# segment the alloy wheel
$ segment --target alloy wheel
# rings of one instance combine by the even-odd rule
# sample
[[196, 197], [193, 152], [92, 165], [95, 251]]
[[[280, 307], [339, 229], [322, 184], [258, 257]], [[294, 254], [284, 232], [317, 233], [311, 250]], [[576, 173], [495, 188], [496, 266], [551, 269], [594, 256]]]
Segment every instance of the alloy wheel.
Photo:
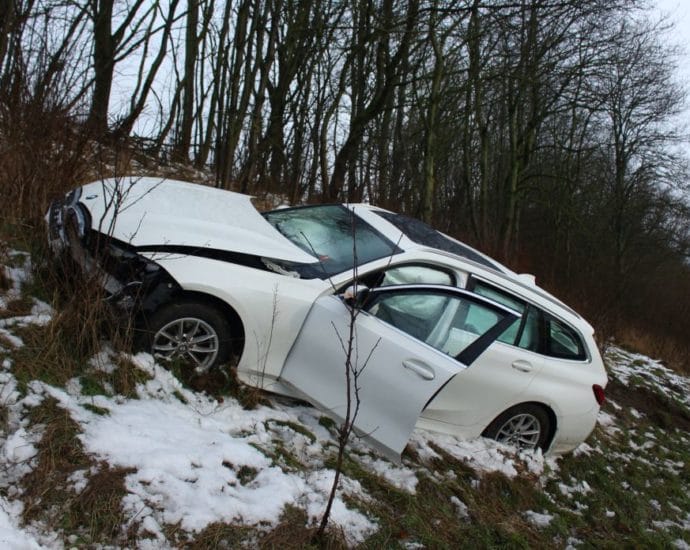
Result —
[[213, 327], [201, 319], [190, 317], [185, 317], [171, 321], [158, 330], [153, 339], [152, 350], [154, 357], [171, 362], [179, 360], [190, 365], [199, 373], [207, 371], [214, 362], [218, 354], [219, 346], [219, 338]]
[[541, 425], [538, 419], [534, 415], [523, 413], [511, 417], [499, 430], [495, 439], [500, 442], [514, 446], [520, 449], [534, 449], [537, 447], [541, 433]]

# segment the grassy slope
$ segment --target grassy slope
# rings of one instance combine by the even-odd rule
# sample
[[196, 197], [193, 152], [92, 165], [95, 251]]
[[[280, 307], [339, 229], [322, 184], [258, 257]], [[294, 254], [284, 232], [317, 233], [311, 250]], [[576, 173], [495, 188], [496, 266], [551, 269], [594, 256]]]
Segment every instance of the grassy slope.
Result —
[[[357, 543], [363, 547], [576, 547], [687, 547], [690, 543], [690, 382], [648, 359], [613, 347], [606, 353], [611, 380], [600, 425], [587, 443], [570, 456], [544, 462], [538, 457], [517, 457], [493, 444], [480, 451], [472, 443], [454, 442], [426, 433], [417, 433], [405, 453], [403, 467], [385, 466], [361, 444], [354, 444], [344, 467], [348, 486], [341, 498], [345, 505], [377, 524]], [[203, 548], [220, 544], [274, 547], [303, 547], [309, 543], [314, 519], [301, 504], [285, 505], [281, 516], [263, 523], [215, 520], [196, 530], [185, 529], [182, 522], [165, 523], [161, 510], [151, 512], [163, 529], [156, 535], [122, 503], [131, 495], [132, 468], [115, 466], [85, 449], [84, 419], [106, 418], [130, 403], [148, 399], [184, 410], [219, 402], [167, 381], [155, 392], [142, 390], [149, 381], [167, 376], [163, 371], [143, 368], [139, 362], [119, 353], [100, 356], [110, 367], [101, 369], [87, 345], [79, 315], [51, 312], [34, 298], [47, 294], [27, 279], [21, 288], [15, 282], [21, 278], [27, 256], [4, 253], [0, 291], [0, 442], [13, 453], [2, 452], [0, 495], [7, 502], [22, 502], [22, 513], [14, 518], [45, 543], [88, 546], [97, 542], [132, 547], [147, 539], [161, 545]], [[223, 389], [222, 407], [261, 407], [245, 414], [263, 418], [261, 439], [244, 430], [228, 437], [243, 437], [284, 474], [306, 479], [331, 467], [335, 456], [332, 425], [304, 406], [273, 400], [228, 382]], [[224, 463], [241, 485], [249, 488], [261, 472], [252, 466]], [[519, 472], [510, 478], [500, 471], [487, 471], [487, 461], [478, 459], [480, 452]], [[335, 527], [322, 546], [340, 547], [347, 544], [344, 534]], [[24, 455], [9, 443], [21, 436], [33, 450]], [[61, 393], [45, 388], [70, 389]]]

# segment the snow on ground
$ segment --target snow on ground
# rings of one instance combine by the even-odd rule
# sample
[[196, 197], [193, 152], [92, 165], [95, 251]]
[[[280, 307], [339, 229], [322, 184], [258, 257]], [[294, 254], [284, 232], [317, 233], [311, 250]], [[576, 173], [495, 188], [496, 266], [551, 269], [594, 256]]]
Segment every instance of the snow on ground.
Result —
[[[322, 467], [313, 471], [287, 471], [271, 462], [275, 439], [293, 443], [289, 448], [300, 458], [319, 457], [321, 465], [335, 443], [328, 430], [315, 431], [315, 441], [290, 429], [290, 423], [318, 426], [318, 411], [299, 405], [292, 412], [286, 404], [277, 409], [264, 406], [254, 410], [246, 410], [233, 398], [220, 403], [209, 397], [185, 389], [171, 373], [155, 364], [149, 355], [141, 354], [130, 358], [132, 363], [153, 375], [152, 379], [137, 387], [138, 399], [123, 400], [121, 396], [83, 396], [73, 388], [69, 391], [39, 382], [31, 383], [31, 393], [14, 404], [14, 410], [29, 409], [47, 396], [54, 397], [82, 428], [80, 439], [86, 451], [114, 467], [134, 469], [126, 478], [125, 514], [140, 524], [140, 529], [156, 536], [162, 543], [164, 526], [178, 524], [186, 531], [198, 532], [216, 521], [248, 525], [274, 524], [287, 503], [302, 507], [315, 522], [323, 512], [334, 473]], [[460, 460], [464, 460], [479, 471], [500, 471], [510, 476], [517, 476], [516, 458], [510, 449], [488, 440], [461, 441], [454, 437], [419, 431], [412, 440], [421, 452], [433, 453], [427, 443], [433, 442]], [[346, 494], [366, 501], [368, 497], [357, 481], [345, 477], [332, 512], [332, 521], [340, 526], [354, 544], [376, 530], [376, 523], [345, 504], [342, 498]], [[414, 493], [418, 477], [413, 469], [396, 465], [364, 452], [367, 448], [360, 444], [361, 448], [351, 455], [365, 467], [375, 472], [398, 488]], [[8, 461], [25, 466], [35, 453], [31, 435], [19, 428], [5, 443]], [[526, 453], [526, 464], [544, 464], [540, 453]], [[90, 361], [100, 369], [110, 369], [102, 355]], [[11, 376], [5, 372], [6, 387], [11, 387]], [[75, 488], [85, 485], [82, 478], [75, 480]], [[292, 432], [286, 439], [279, 436], [285, 431]], [[240, 472], [248, 472], [246, 480]]]
[[[320, 421], [321, 414], [311, 407], [281, 398], [272, 399], [269, 405], [246, 411], [233, 397], [220, 401], [184, 388], [178, 380], [144, 353], [126, 359], [151, 377], [136, 387], [138, 398], [83, 394], [80, 381], [74, 378], [63, 389], [34, 380], [25, 393], [18, 392], [10, 355], [3, 360], [0, 370], [0, 405], [8, 412], [0, 434], [0, 518], [0, 547], [29, 549], [61, 546], [57, 533], [36, 533], [36, 526], [20, 527], [22, 506], [18, 481], [33, 468], [41, 429], [29, 424], [27, 413], [49, 396], [57, 400], [82, 430], [79, 437], [86, 452], [114, 468], [128, 469], [125, 482], [128, 493], [122, 504], [130, 525], [154, 539], [148, 543], [165, 546], [165, 528], [175, 524], [187, 532], [198, 532], [217, 521], [268, 529], [276, 524], [286, 504], [304, 509], [313, 523], [322, 515], [335, 472], [324, 466], [324, 460], [336, 451], [335, 435]], [[483, 439], [464, 441], [452, 436], [417, 430], [409, 443], [423, 462], [439, 456], [433, 449], [440, 449], [474, 469], [479, 480], [485, 472], [499, 472], [509, 477], [525, 475], [544, 479], [551, 478], [558, 469], [557, 459], [543, 457], [540, 451], [516, 453], [508, 447]], [[613, 375], [626, 385], [638, 380], [673, 393], [682, 403], [690, 402], [690, 382], [653, 360], [612, 347], [607, 354]], [[331, 517], [354, 545], [378, 529], [376, 521], [346, 503], [351, 499], [368, 502], [371, 498], [357, 481], [343, 476]], [[406, 459], [399, 466], [382, 459], [357, 439], [352, 441], [350, 457], [400, 490], [415, 494], [418, 482], [419, 466]], [[0, 346], [19, 348], [24, 343], [13, 331], [20, 326], [49, 323], [54, 311], [47, 305], [35, 299], [30, 314], [0, 320]], [[23, 261], [22, 267], [2, 267], [13, 286], [0, 297], [0, 308], [20, 296], [21, 284], [29, 278], [30, 258], [15, 252], [12, 257]], [[578, 510], [586, 508], [576, 501], [594, 490], [585, 481], [572, 478], [558, 481], [557, 489]], [[112, 372], [119, 354], [106, 347], [89, 362], [93, 371]], [[620, 432], [615, 414], [602, 412], [598, 421], [611, 438]], [[546, 528], [555, 517], [545, 512], [527, 511], [524, 517], [538, 528]], [[85, 489], [89, 471], [78, 471], [69, 479], [75, 493]], [[459, 520], [468, 521], [468, 506], [459, 499], [451, 497]], [[302, 464], [302, 468], [292, 467], [279, 459], [281, 447]], [[659, 444], [651, 432], [636, 446], [642, 450]], [[584, 443], [573, 454], [587, 456], [602, 451]], [[669, 471], [682, 471], [683, 464], [667, 464]], [[574, 538], [567, 543], [574, 546], [581, 542]], [[683, 540], [678, 540], [677, 548], [685, 548]], [[688, 530], [689, 517], [681, 527]], [[630, 459], [622, 453], [619, 460]]]
[[450, 435], [421, 430], [417, 430], [413, 435], [410, 442], [423, 459], [439, 457], [428, 443], [432, 443], [460, 461], [465, 463], [479, 472], [499, 472], [509, 477], [515, 477], [519, 472], [528, 471], [537, 475], [541, 474], [544, 470], [545, 461], [541, 451], [523, 451], [516, 456], [513, 448], [507, 446], [488, 439], [481, 438], [470, 440], [463, 440]]
[[528, 521], [534, 525], [539, 528], [543, 528], [548, 527], [551, 522], [554, 518], [554, 516], [550, 514], [546, 513], [541, 513], [535, 512], [530, 510], [530, 511], [525, 512], [525, 516], [527, 517]]
[[629, 352], [616, 346], [610, 346], [605, 355], [611, 372], [623, 385], [636, 384], [641, 384], [656, 390], [660, 393], [668, 395], [687, 405], [690, 405], [690, 379], [674, 372], [659, 361], [640, 354]]
[[[132, 358], [133, 363], [152, 372], [155, 378], [138, 387], [139, 399], [117, 397], [73, 395], [64, 390], [39, 382], [32, 383], [28, 398], [33, 405], [39, 397], [52, 396], [82, 428], [81, 440], [86, 452], [114, 467], [134, 469], [125, 479], [128, 495], [123, 503], [125, 513], [145, 531], [164, 542], [163, 526], [179, 524], [185, 531], [198, 532], [216, 521], [246, 525], [275, 524], [285, 505], [290, 504], [306, 509], [315, 522], [323, 511], [334, 473], [330, 470], [290, 472], [272, 463], [273, 435], [266, 426], [271, 421], [287, 422], [295, 420], [292, 416], [264, 406], [254, 410], [244, 410], [234, 398], [220, 403], [210, 397], [187, 390], [166, 370], [155, 364], [150, 356], [143, 354]], [[376, 524], [360, 513], [345, 506], [341, 495], [364, 496], [358, 482], [345, 478], [332, 512], [333, 522], [341, 526], [353, 543], [359, 542], [375, 530]], [[26, 444], [25, 459], [32, 458], [32, 447]], [[25, 407], [21, 399], [14, 408]]]
[[18, 523], [18, 518], [21, 512], [21, 502], [17, 501], [9, 502], [4, 498], [0, 497], [0, 548], [19, 550], [31, 550], [43, 548], [40, 544], [26, 531], [17, 527]]
[[[126, 399], [121, 396], [82, 395], [79, 379], [72, 380], [62, 389], [34, 380], [25, 395], [19, 395], [9, 359], [5, 360], [0, 376], [0, 401], [9, 410], [8, 431], [2, 435], [1, 458], [7, 477], [1, 484], [14, 500], [4, 501], [0, 530], [11, 546], [33, 548], [39, 545], [32, 536], [17, 528], [21, 506], [16, 483], [31, 470], [41, 430], [28, 426], [27, 413], [47, 396], [54, 398], [81, 427], [80, 440], [86, 452], [113, 467], [131, 470], [125, 481], [128, 493], [123, 502], [124, 511], [139, 530], [164, 542], [164, 526], [179, 524], [185, 531], [198, 532], [216, 521], [255, 526], [275, 525], [286, 504], [300, 506], [315, 523], [323, 512], [335, 472], [323, 466], [324, 458], [335, 451], [335, 440], [332, 433], [318, 422], [321, 415], [313, 408], [279, 398], [270, 406], [247, 411], [232, 397], [221, 402], [184, 388], [178, 380], [144, 353], [127, 359], [152, 378], [137, 387], [138, 399]], [[482, 472], [499, 471], [514, 477], [519, 469], [540, 472], [544, 465], [540, 452], [517, 460], [509, 449], [487, 440], [461, 441], [456, 438], [428, 432], [418, 432], [411, 443], [422, 453], [431, 456], [430, 441]], [[345, 504], [343, 497], [350, 496], [366, 502], [369, 498], [358, 482], [343, 476], [331, 520], [342, 528], [354, 545], [376, 530], [377, 523]], [[414, 468], [393, 464], [377, 456], [356, 438], [352, 443], [352, 458], [396, 487], [414, 495], [418, 479]], [[31, 314], [0, 320], [0, 332], [8, 344], [18, 349], [24, 344], [12, 329], [30, 324], [45, 325], [54, 314], [49, 306], [35, 299]], [[4, 270], [13, 283], [2, 304], [19, 297], [21, 285], [29, 277], [30, 259], [24, 256], [23, 267]], [[118, 354], [107, 347], [88, 362], [94, 371], [113, 372]], [[308, 467], [302, 470], [287, 468], [273, 459], [278, 443]], [[77, 492], [85, 488], [88, 470], [71, 475], [72, 488]], [[463, 518], [467, 513], [465, 505], [458, 500], [458, 514]]]

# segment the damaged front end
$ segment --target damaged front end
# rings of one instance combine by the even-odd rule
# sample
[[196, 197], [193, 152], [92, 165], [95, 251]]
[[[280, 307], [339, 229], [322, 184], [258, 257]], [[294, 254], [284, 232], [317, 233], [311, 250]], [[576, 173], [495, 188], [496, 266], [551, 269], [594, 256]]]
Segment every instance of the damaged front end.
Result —
[[77, 266], [87, 280], [95, 281], [106, 292], [105, 300], [130, 316], [154, 310], [178, 290], [179, 286], [165, 270], [155, 262], [138, 253], [135, 247], [111, 236], [107, 228], [102, 228], [98, 220], [93, 220], [89, 211], [80, 201], [82, 189], [78, 188], [66, 194], [64, 199], [54, 200], [46, 215], [49, 245], [55, 255], [66, 259]]

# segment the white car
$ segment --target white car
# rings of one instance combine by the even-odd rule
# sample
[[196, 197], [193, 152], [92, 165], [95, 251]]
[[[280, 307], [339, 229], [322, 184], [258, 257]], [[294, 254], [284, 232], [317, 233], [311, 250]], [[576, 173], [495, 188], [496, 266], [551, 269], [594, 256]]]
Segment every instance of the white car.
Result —
[[[356, 429], [385, 455], [397, 460], [415, 426], [468, 438], [484, 435], [520, 447], [562, 453], [573, 449], [592, 432], [608, 379], [589, 324], [570, 308], [535, 285], [533, 276], [519, 275], [477, 251], [413, 219], [365, 204], [304, 206], [258, 213], [248, 196], [195, 184], [163, 179], [126, 177], [92, 182], [53, 203], [47, 215], [51, 245], [70, 254], [85, 271], [96, 275], [114, 303], [129, 310], [144, 333], [147, 350], [162, 360], [185, 360], [199, 372], [223, 366], [234, 355], [238, 356], [237, 375], [243, 382], [277, 393], [306, 399], [339, 421], [345, 418], [348, 396], [359, 399]], [[354, 345], [349, 386], [345, 367], [351, 324]]]

